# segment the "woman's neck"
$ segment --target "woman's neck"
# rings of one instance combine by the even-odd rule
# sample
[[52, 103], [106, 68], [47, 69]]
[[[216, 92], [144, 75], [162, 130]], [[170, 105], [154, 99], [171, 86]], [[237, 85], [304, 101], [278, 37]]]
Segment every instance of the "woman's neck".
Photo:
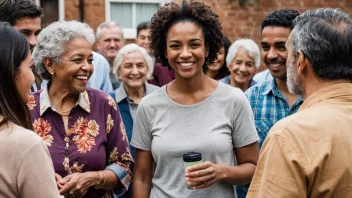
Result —
[[216, 71], [208, 69], [205, 71], [205, 75], [213, 79], [215, 79], [216, 75], [220, 72], [218, 71]]
[[78, 99], [79, 93], [73, 93], [56, 85], [55, 83], [51, 83], [51, 84], [49, 87], [48, 92], [50, 101], [54, 107], [63, 112], [70, 111], [75, 105]]
[[242, 84], [240, 84], [236, 83], [230, 76], [230, 84], [231, 86], [239, 88], [244, 92], [249, 88], [250, 81], [246, 83]]
[[138, 104], [145, 94], [145, 90], [144, 85], [138, 88], [131, 88], [127, 86], [125, 84], [123, 85], [125, 90], [128, 97], [133, 99], [134, 102]]

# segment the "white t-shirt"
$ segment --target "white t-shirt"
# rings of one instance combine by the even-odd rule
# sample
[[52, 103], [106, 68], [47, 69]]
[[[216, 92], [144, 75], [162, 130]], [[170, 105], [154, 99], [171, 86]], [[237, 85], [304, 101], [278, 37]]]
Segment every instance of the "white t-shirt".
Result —
[[239, 148], [258, 141], [258, 138], [254, 123], [253, 114], [247, 99], [241, 90], [222, 83], [219, 83], [215, 91], [207, 98], [199, 103], [191, 105], [184, 105], [174, 102], [168, 95], [165, 86], [149, 95], [143, 98], [138, 108], [133, 130], [133, 135], [131, 143], [134, 147], [142, 150], [151, 151], [156, 165], [150, 197], [155, 198], [175, 197], [180, 198], [186, 197], [199, 198], [209, 197], [226, 198], [234, 196], [234, 186], [229, 183], [223, 182], [219, 182], [205, 189], [197, 190], [190, 190], [186, 188], [185, 172], [183, 166], [183, 153], [192, 151], [201, 153], [204, 161], [210, 161], [217, 164], [235, 165], [235, 159], [234, 148]]

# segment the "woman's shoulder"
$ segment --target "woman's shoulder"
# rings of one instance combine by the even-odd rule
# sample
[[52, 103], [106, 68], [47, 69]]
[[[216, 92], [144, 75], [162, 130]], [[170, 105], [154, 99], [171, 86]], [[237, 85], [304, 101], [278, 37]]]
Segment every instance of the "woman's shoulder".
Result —
[[10, 121], [7, 128], [2, 130], [1, 133], [5, 133], [2, 135], [6, 135], [6, 139], [10, 144], [8, 145], [14, 148], [14, 150], [25, 152], [29, 150], [33, 147], [39, 144], [43, 143], [41, 138], [40, 138], [38, 134], [33, 131], [26, 129], [11, 122]]

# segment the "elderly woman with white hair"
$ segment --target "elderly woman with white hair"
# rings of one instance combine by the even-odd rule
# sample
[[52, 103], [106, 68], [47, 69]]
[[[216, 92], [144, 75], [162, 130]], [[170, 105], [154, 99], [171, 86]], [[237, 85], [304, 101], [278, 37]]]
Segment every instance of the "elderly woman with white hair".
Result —
[[[119, 108], [123, 122], [126, 128], [127, 136], [129, 141], [131, 141], [132, 135], [133, 125], [135, 118], [137, 109], [139, 104], [143, 97], [160, 88], [156, 86], [148, 83], [147, 80], [151, 78], [153, 71], [154, 66], [154, 62], [152, 58], [143, 47], [141, 47], [136, 44], [129, 44], [120, 49], [114, 61], [113, 66], [113, 72], [122, 82], [119, 88], [118, 88], [110, 94], [115, 100]], [[127, 193], [122, 196], [118, 196], [121, 198], [127, 198], [131, 197], [131, 189]], [[131, 153], [134, 159], [135, 157], [135, 148], [130, 146]]]
[[219, 81], [241, 89], [244, 92], [250, 87], [257, 83], [252, 80], [252, 79], [255, 74], [261, 63], [260, 55], [260, 51], [258, 46], [253, 40], [249, 39], [239, 39], [232, 44], [229, 49], [228, 53], [226, 57], [226, 63], [228, 68], [231, 74]]
[[87, 24], [74, 21], [59, 21], [51, 24], [42, 30], [38, 37], [38, 42], [33, 53], [35, 67], [42, 77], [48, 81], [47, 86], [43, 89], [34, 93], [31, 96], [27, 105], [30, 110], [34, 130], [39, 134], [47, 145], [51, 154], [56, 175], [57, 183], [60, 193], [66, 197], [83, 197], [87, 198], [106, 197], [112, 197], [114, 192], [121, 194], [127, 190], [131, 179], [134, 162], [130, 154], [128, 141], [126, 135], [124, 126], [115, 102], [110, 96], [100, 91], [86, 87], [88, 81], [94, 70], [92, 63], [93, 56], [92, 47], [95, 41], [94, 32]]
[[[141, 47], [136, 44], [128, 44], [119, 50], [118, 54], [114, 61], [113, 67], [113, 71], [122, 82], [121, 86], [110, 94], [115, 100], [119, 108], [122, 118], [124, 124], [126, 128], [127, 136], [130, 142], [132, 136], [132, 132], [133, 122], [135, 118], [138, 105], [143, 97], [160, 88], [156, 86], [148, 83], [147, 80], [151, 78], [153, 71], [154, 66], [154, 62], [152, 58], [143, 47]], [[135, 153], [133, 148], [131, 146], [131, 153], [133, 157], [135, 157]]]

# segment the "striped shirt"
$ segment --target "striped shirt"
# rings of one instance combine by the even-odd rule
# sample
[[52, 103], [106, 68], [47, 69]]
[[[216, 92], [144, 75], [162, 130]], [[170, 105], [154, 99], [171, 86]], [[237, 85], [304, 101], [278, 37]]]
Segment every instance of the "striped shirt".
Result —
[[276, 85], [275, 79], [271, 79], [262, 83], [257, 84], [247, 90], [245, 93], [249, 101], [253, 111], [255, 120], [256, 129], [260, 138], [259, 147], [261, 147], [268, 133], [271, 128], [275, 123], [283, 118], [295, 113], [303, 102], [303, 98], [301, 97], [290, 107], [285, 97], [279, 90]]

